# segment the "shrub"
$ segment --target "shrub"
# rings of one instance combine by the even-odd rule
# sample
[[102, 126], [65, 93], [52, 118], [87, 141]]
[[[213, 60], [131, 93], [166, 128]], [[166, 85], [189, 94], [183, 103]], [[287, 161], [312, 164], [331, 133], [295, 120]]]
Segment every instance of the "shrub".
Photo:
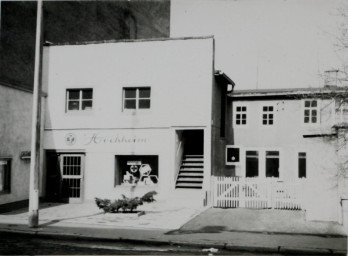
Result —
[[123, 213], [124, 212], [128, 212], [130, 213], [137, 209], [138, 206], [143, 204], [144, 202], [149, 203], [153, 202], [156, 200], [152, 197], [158, 193], [155, 191], [150, 191], [141, 197], [129, 198], [122, 194], [122, 198], [112, 201], [108, 199], [105, 199], [95, 198], [95, 201], [99, 209], [103, 209], [104, 213], [108, 212], [111, 213], [115, 213], [120, 212], [121, 209]]

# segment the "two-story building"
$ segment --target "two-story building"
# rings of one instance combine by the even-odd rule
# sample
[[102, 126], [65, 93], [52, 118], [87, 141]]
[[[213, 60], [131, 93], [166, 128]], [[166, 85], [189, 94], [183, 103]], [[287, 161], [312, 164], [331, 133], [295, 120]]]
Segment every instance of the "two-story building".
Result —
[[[232, 119], [231, 128], [233, 132], [233, 145], [227, 146], [226, 164], [228, 168], [218, 175], [257, 178], [275, 178], [283, 184], [302, 179], [304, 187], [301, 195], [303, 200], [302, 209], [306, 210], [306, 218], [310, 220], [319, 220], [340, 221], [342, 212], [340, 201], [345, 189], [348, 189], [344, 184], [344, 176], [348, 177], [347, 166], [342, 163], [348, 158], [347, 145], [342, 145], [342, 134], [347, 132], [342, 125], [348, 120], [347, 105], [340, 100], [348, 92], [343, 88], [324, 88], [253, 90], [237, 90], [229, 95], [232, 103]], [[284, 193], [284, 186], [280, 192]]]
[[66, 200], [70, 202], [88, 200], [98, 197], [114, 199], [124, 194], [130, 196], [140, 196], [148, 191], [156, 190], [161, 198], [167, 198], [177, 191], [185, 198], [202, 205], [210, 184], [212, 168], [219, 159], [212, 154], [212, 144], [218, 144], [222, 152], [227, 144], [219, 140], [231, 118], [226, 109], [228, 90], [232, 90], [234, 83], [223, 73], [214, 70], [214, 37], [209, 37], [170, 39], [98, 42], [75, 44], [48, 45], [44, 47], [43, 74], [43, 86], [48, 95], [44, 129], [43, 144], [45, 162], [44, 193], [46, 198], [53, 201]]

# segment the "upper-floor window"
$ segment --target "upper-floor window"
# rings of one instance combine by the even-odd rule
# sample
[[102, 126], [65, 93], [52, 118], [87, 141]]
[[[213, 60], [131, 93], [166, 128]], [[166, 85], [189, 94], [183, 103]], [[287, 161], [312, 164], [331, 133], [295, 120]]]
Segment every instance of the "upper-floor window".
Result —
[[316, 100], [305, 100], [304, 103], [304, 123], [307, 124], [314, 124], [319, 123], [319, 110], [318, 101]]
[[66, 94], [66, 110], [69, 111], [92, 110], [93, 100], [93, 89], [67, 89]]
[[149, 87], [140, 87], [136, 88], [132, 87], [133, 88], [124, 88], [123, 91], [123, 109], [149, 109], [151, 104], [150, 95], [151, 97], [151, 88]]
[[269, 125], [273, 125], [274, 123], [274, 107], [272, 106], [263, 106], [262, 113], [262, 125], [266, 125], [265, 126]]
[[246, 125], [247, 123], [247, 106], [236, 106], [235, 109], [235, 116], [234, 114], [235, 125], [239, 126], [240, 125]]
[[11, 187], [10, 189], [11, 181], [11, 160], [9, 159], [4, 158], [0, 158], [0, 194], [5, 193], [10, 193]]

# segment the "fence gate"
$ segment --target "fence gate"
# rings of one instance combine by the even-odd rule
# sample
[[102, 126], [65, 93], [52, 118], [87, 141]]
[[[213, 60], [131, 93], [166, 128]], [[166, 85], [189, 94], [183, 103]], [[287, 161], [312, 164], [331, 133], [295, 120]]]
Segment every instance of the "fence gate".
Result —
[[254, 178], [232, 177], [213, 177], [213, 207], [230, 208], [235, 208], [239, 207], [248, 208], [264, 208], [287, 209], [299, 210], [302, 209], [302, 197], [303, 179], [299, 179], [290, 181], [281, 181], [277, 178]]

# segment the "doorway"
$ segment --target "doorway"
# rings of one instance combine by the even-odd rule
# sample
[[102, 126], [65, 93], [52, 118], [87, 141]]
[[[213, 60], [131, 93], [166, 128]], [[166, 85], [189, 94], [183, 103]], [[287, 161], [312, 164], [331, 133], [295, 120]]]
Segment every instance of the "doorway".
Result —
[[83, 190], [84, 160], [84, 154], [66, 153], [47, 152], [46, 157], [46, 172], [47, 176], [46, 181], [46, 201], [56, 202], [77, 203], [82, 202], [83, 198]]

